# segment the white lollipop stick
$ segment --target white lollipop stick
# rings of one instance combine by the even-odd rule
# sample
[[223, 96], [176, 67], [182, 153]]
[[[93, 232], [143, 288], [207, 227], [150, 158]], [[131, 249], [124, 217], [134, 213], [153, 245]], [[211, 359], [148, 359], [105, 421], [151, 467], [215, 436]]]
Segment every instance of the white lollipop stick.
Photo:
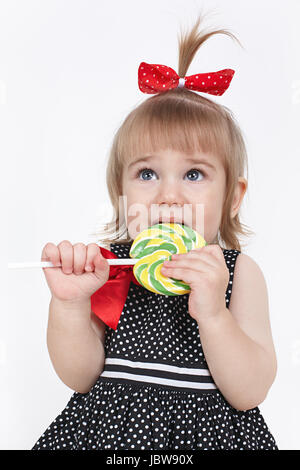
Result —
[[[61, 267], [61, 265], [59, 266], [55, 266], [49, 261], [42, 261], [38, 262], [34, 262], [14, 263], [8, 263], [8, 268], [12, 269], [19, 268], [38, 268], [57, 267]], [[139, 259], [126, 258], [121, 259], [117, 258], [119, 259], [107, 259], [109, 265], [134, 265], [138, 260]]]

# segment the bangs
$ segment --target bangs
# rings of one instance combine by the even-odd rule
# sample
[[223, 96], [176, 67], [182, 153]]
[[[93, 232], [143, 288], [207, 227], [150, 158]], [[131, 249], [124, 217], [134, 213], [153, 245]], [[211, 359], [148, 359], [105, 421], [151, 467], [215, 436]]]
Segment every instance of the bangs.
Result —
[[[230, 146], [226, 116], [220, 112], [220, 108], [215, 109], [211, 102], [202, 97], [196, 96], [195, 103], [191, 97], [187, 100], [177, 96], [164, 96], [160, 95], [149, 99], [128, 115], [121, 128], [117, 140], [117, 152], [119, 161], [123, 166], [148, 153], [155, 153], [165, 149], [169, 149], [187, 154], [195, 154], [201, 152], [207, 154], [213, 154], [219, 157], [223, 161]], [[165, 91], [165, 95], [170, 93]]]

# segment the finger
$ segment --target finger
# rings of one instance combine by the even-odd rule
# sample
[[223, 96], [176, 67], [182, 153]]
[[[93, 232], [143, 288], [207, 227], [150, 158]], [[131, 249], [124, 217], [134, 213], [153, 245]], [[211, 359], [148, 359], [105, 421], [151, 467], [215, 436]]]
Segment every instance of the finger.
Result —
[[220, 266], [224, 268], [226, 266], [227, 268], [226, 261], [224, 255], [223, 249], [218, 245], [214, 244], [216, 245], [211, 245], [205, 246], [201, 256], [208, 255], [211, 257], [211, 261], [216, 260], [217, 262], [217, 266], [220, 267]]
[[202, 251], [203, 249], [203, 253], [208, 253], [212, 255], [218, 259], [224, 261], [224, 254], [222, 249], [219, 245], [215, 244], [209, 244], [211, 245], [207, 245], [201, 248]]
[[220, 262], [218, 258], [211, 253], [207, 251], [202, 251], [198, 249], [190, 252], [189, 251], [190, 255], [189, 258], [192, 259], [200, 259], [205, 261], [210, 265], [215, 268], [217, 268], [220, 266]]
[[84, 243], [77, 243], [73, 245], [73, 255], [74, 253], [73, 268], [74, 274], [78, 275], [82, 274], [85, 270], [86, 258], [87, 249]]
[[211, 270], [213, 268], [217, 268], [210, 263], [209, 263], [205, 260], [197, 258], [196, 258], [187, 257], [172, 261], [165, 261], [163, 264], [162, 269], [167, 268], [168, 270], [179, 269], [191, 269], [200, 272], [207, 272]]
[[200, 249], [196, 249], [184, 254], [173, 255], [171, 259], [173, 261], [179, 261], [186, 260], [187, 263], [192, 260], [197, 260], [200, 262], [201, 260], [206, 261], [207, 264], [214, 268], [218, 268], [219, 266], [219, 260], [218, 260], [211, 254]]
[[215, 246], [217, 248], [210, 248], [214, 246], [213, 245], [209, 245], [209, 249], [207, 246], [199, 248], [192, 250], [187, 253], [175, 255], [172, 256], [172, 259], [179, 259], [182, 257], [188, 257], [189, 259], [198, 257], [205, 260], [212, 265], [216, 267], [220, 265], [220, 261], [224, 263], [224, 255], [222, 249], [216, 245]]
[[94, 271], [95, 268], [94, 259], [99, 251], [100, 255], [100, 247], [95, 243], [89, 243], [87, 247], [87, 254], [85, 266], [85, 270], [88, 271]]
[[100, 251], [100, 249], [99, 249], [94, 257], [93, 261], [95, 268], [95, 275], [100, 278], [99, 279], [103, 277], [103, 272], [104, 270], [108, 272], [109, 274], [110, 268], [108, 262], [103, 256]]
[[162, 267], [161, 269], [161, 273], [166, 277], [175, 278], [173, 279], [181, 280], [189, 284], [196, 280], [197, 276], [197, 272], [188, 268], [170, 268], [172, 269]]
[[[41, 257], [41, 261], [51, 261], [54, 266], [60, 266], [61, 264], [60, 255], [58, 247], [53, 243], [49, 242], [44, 247], [42, 251]], [[44, 268], [42, 269], [46, 269], [48, 268]]]
[[64, 240], [58, 244], [58, 249], [59, 249], [62, 268], [62, 271], [66, 274], [71, 274], [73, 271], [73, 257], [74, 259], [73, 251], [73, 247], [70, 241]]

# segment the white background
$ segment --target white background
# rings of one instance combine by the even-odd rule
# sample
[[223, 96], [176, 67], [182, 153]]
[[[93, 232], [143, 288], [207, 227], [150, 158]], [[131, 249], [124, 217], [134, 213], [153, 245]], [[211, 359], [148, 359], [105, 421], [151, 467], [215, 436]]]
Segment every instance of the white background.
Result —
[[299, 128], [300, 104], [299, 31], [300, 1], [248, 0], [205, 1], [179, 0], [124, 1], [80, 0], [7, 0], [0, 3], [0, 13], [1, 209], [6, 218], [1, 225], [1, 239], [0, 394], [0, 449], [30, 449], [48, 426], [66, 405], [73, 391], [63, 384], [55, 373], [49, 358], [46, 343], [46, 333], [50, 293], [41, 269], [7, 270], [7, 262], [39, 261], [43, 246], [49, 241], [57, 244], [64, 239], [89, 243], [96, 240], [91, 234], [99, 224], [110, 220], [111, 213], [105, 179], [108, 150], [114, 134], [128, 113], [148, 97], [138, 90], [137, 73], [140, 61], [164, 64], [178, 70], [178, 53], [177, 38], [181, 27], [191, 26], [201, 7], [212, 14], [206, 20], [206, 26], [228, 29], [239, 38], [245, 49], [225, 35], [217, 35], [209, 39], [197, 53], [186, 75], [232, 68], [237, 71], [230, 87], [222, 97], [204, 95], [230, 108], [244, 131], [249, 158], [249, 188], [241, 209], [242, 220], [256, 233], [243, 250], [260, 265], [268, 286], [272, 329], [278, 360], [278, 374], [269, 394], [260, 409], [280, 449], [300, 449], [299, 421], [300, 417], [299, 387], [300, 359], [299, 264], [299, 195], [300, 157], [296, 139]]

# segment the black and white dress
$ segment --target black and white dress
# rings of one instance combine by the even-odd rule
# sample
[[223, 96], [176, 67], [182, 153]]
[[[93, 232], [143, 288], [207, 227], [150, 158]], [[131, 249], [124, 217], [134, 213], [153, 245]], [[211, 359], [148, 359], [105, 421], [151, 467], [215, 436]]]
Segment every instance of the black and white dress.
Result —
[[[120, 450], [124, 449], [155, 450], [165, 449], [216, 450], [220, 449], [247, 450], [277, 450], [277, 445], [264, 420], [258, 407], [244, 411], [237, 410], [228, 403], [216, 386], [210, 372], [202, 349], [197, 322], [188, 313], [188, 295], [166, 296], [154, 293], [131, 282], [126, 301], [117, 329], [106, 328], [105, 343], [105, 367], [97, 381], [88, 393], [82, 394], [75, 392], [63, 410], [49, 426], [31, 450], [79, 449], [83, 450], [104, 449]], [[226, 293], [226, 306], [229, 307], [235, 262], [240, 251], [223, 249], [223, 253], [230, 275]], [[112, 243], [109, 249], [120, 258], [128, 258], [131, 244]]]

